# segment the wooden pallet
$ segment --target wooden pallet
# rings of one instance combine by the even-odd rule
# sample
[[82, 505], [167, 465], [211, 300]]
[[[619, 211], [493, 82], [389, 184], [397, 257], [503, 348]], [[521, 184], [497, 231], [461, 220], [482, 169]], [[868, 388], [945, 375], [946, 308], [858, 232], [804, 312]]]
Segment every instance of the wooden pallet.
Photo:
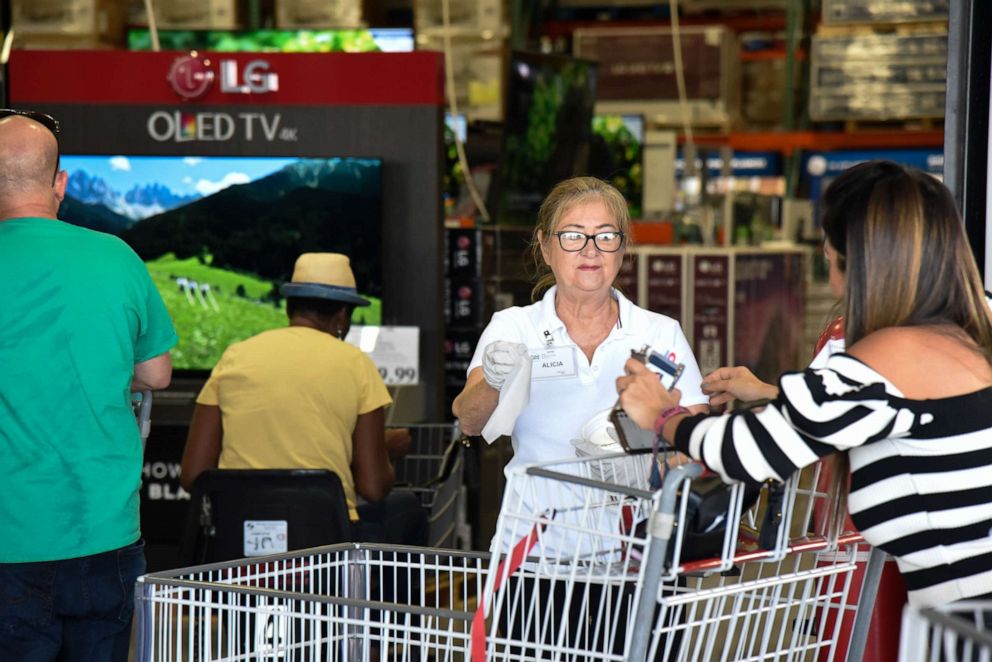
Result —
[[[699, 136], [712, 135], [725, 135], [737, 129], [738, 122], [730, 119], [700, 118], [690, 116], [690, 124], [694, 134]], [[646, 128], [661, 130], [671, 130], [681, 133], [683, 128], [680, 122], [670, 116], [654, 116], [646, 115]]]
[[944, 118], [924, 117], [926, 118], [911, 118], [895, 120], [849, 119], [843, 121], [844, 131], [851, 134], [886, 131], [928, 131], [943, 130]]
[[817, 27], [816, 36], [825, 38], [882, 35], [892, 35], [907, 36], [947, 34], [948, 26], [947, 21], [924, 21], [926, 22], [874, 23], [836, 24], [821, 24]]

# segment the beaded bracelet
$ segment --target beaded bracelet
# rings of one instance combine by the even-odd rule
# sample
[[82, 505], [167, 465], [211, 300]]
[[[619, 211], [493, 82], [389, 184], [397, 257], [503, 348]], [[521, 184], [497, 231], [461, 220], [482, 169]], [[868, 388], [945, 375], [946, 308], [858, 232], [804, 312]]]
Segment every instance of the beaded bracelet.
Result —
[[661, 436], [663, 427], [668, 420], [678, 415], [688, 414], [692, 413], [685, 407], [680, 405], [666, 409], [659, 414], [654, 424], [654, 431], [657, 436]]

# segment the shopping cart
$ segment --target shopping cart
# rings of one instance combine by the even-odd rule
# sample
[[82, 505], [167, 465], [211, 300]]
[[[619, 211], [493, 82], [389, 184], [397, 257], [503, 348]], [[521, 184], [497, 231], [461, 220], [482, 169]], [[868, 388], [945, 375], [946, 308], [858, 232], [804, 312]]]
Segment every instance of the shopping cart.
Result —
[[419, 424], [405, 426], [410, 430], [411, 442], [409, 451], [404, 457], [394, 461], [395, 479], [394, 491], [408, 491], [418, 496], [429, 514], [428, 546], [435, 548], [457, 548], [468, 550], [471, 545], [471, 528], [468, 522], [466, 489], [464, 483], [465, 459], [465, 438], [457, 423], [451, 424]]
[[900, 662], [992, 662], [992, 600], [968, 600], [928, 609], [918, 609], [908, 606], [904, 609], [900, 641]]
[[282, 661], [461, 660], [468, 649], [471, 621], [488, 565], [488, 555], [372, 545], [346, 544], [153, 574], [139, 578], [136, 593], [137, 628], [136, 659], [161, 662], [192, 661], [278, 660]]
[[[688, 480], [703, 470], [699, 464], [673, 469], [661, 492], [649, 490], [650, 456], [614, 455], [520, 468], [510, 476], [499, 520], [485, 593], [486, 638], [475, 642], [476, 658], [484, 647], [487, 659], [618, 660], [767, 660], [790, 659], [832, 660], [849, 636], [848, 659], [858, 660], [874, 593], [869, 586], [855, 586], [855, 578], [878, 578], [875, 570], [856, 576], [858, 554], [868, 549], [859, 535], [848, 532], [832, 543], [822, 533], [825, 494], [816, 491], [818, 476], [795, 475], [778, 495], [772, 518], [759, 507], [743, 513], [743, 485], [729, 489], [722, 550], [716, 558], [683, 561], [692, 550], [686, 547], [691, 495]], [[766, 549], [758, 546], [757, 524], [767, 521], [778, 523]], [[848, 596], [860, 587], [864, 609], [860, 619]], [[881, 557], [875, 553], [871, 568], [881, 568]], [[847, 612], [854, 610], [854, 634]]]
[[[855, 555], [863, 543], [857, 535], [845, 535], [834, 545], [808, 531], [819, 495], [798, 479], [791, 481], [773, 513], [782, 515], [771, 549], [758, 549], [747, 528], [768, 518], [759, 510], [741, 517], [742, 501], [732, 499], [725, 516], [724, 549], [717, 558], [684, 562], [681, 544], [688, 519], [689, 479], [702, 468], [691, 464], [671, 471], [661, 491], [648, 489], [650, 459], [622, 455], [527, 467], [511, 476], [492, 554], [350, 544], [149, 575], [138, 580], [138, 660], [570, 660], [832, 660], [836, 650], [855, 575]], [[529, 504], [536, 496], [542, 508], [535, 512]], [[853, 645], [847, 659], [858, 659]]]

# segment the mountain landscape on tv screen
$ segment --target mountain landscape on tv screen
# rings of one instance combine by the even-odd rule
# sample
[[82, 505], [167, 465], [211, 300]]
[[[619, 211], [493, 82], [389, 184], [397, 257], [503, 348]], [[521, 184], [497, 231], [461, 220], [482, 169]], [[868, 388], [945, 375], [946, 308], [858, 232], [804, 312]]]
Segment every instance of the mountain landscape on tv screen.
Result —
[[[277, 291], [280, 284], [290, 278], [296, 257], [302, 252], [325, 251], [349, 254], [359, 291], [373, 301], [372, 307], [356, 309], [355, 323], [381, 324], [381, 220], [380, 161], [372, 159], [273, 159], [273, 170], [254, 179], [245, 172], [265, 172], [265, 159], [245, 158], [239, 171], [239, 159], [225, 157], [224, 185], [202, 183], [199, 191], [188, 186], [177, 191], [174, 169], [182, 169], [184, 157], [131, 157], [110, 171], [98, 162], [112, 157], [67, 157], [64, 162], [70, 177], [59, 217], [70, 223], [119, 236], [145, 261], [180, 333], [180, 345], [172, 354], [178, 368], [210, 369], [228, 345], [261, 331], [286, 324], [284, 304]], [[154, 160], [154, 167], [140, 180], [117, 173], [127, 165], [130, 176], [143, 159]]]

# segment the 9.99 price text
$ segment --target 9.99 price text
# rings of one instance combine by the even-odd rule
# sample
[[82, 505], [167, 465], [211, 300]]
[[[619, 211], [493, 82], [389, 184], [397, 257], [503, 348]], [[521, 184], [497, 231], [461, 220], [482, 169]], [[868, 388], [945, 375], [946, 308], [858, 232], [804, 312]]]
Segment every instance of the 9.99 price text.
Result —
[[388, 368], [379, 366], [378, 370], [385, 383], [390, 385], [415, 383], [417, 380], [417, 372], [416, 368], [399, 366], [395, 366]]

